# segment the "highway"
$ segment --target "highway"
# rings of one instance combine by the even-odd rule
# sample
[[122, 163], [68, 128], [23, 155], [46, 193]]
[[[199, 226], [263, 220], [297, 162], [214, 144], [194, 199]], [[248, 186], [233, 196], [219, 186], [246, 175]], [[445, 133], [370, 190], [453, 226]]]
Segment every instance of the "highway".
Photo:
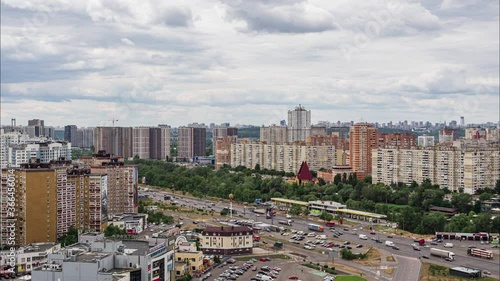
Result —
[[[380, 248], [391, 253], [397, 257], [399, 256], [397, 274], [405, 274], [408, 272], [418, 272], [420, 269], [419, 257], [426, 256], [430, 259], [422, 259], [424, 261], [441, 265], [447, 267], [464, 266], [477, 268], [490, 271], [493, 277], [499, 278], [500, 274], [498, 259], [500, 252], [500, 248], [492, 249], [490, 245], [483, 245], [476, 241], [445, 241], [435, 246], [425, 247], [421, 247], [421, 251], [415, 251], [411, 245], [415, 241], [405, 237], [399, 237], [387, 238], [387, 234], [381, 233], [371, 235], [368, 227], [367, 222], [361, 222], [354, 227], [348, 228], [348, 231], [344, 231], [342, 226], [338, 226], [336, 230], [345, 233], [337, 239], [329, 235], [330, 231], [325, 226], [325, 234], [334, 241], [341, 242], [348, 241], [355, 244], [362, 244]], [[212, 209], [216, 212], [220, 212], [224, 208], [228, 208], [230, 203], [221, 201], [217, 202], [212, 206], [213, 201], [193, 198], [175, 194], [173, 200], [177, 200], [179, 205], [184, 205], [188, 207], [201, 208], [208, 210]], [[280, 220], [286, 220], [285, 216], [278, 214], [272, 219], [267, 219], [262, 215], [258, 215], [249, 211], [249, 207], [242, 205], [233, 203], [233, 209], [238, 212], [238, 216], [232, 216], [236, 219], [243, 219], [239, 216], [244, 216], [244, 218], [269, 224], [276, 223]], [[445, 249], [443, 246], [444, 242], [452, 242], [455, 246], [449, 250], [455, 253], [455, 261], [450, 262], [438, 257], [430, 256], [430, 247]], [[467, 255], [467, 247], [472, 244], [478, 248], [482, 248], [493, 251], [496, 255], [492, 260], [484, 259], [473, 257]], [[303, 218], [295, 218], [291, 228], [299, 231], [310, 232], [307, 228], [307, 224], [314, 222]], [[164, 195], [173, 195], [166, 192], [153, 191], [149, 192], [140, 191], [140, 194], [148, 194], [154, 201], [164, 201]], [[384, 242], [388, 240], [392, 241], [400, 250], [396, 250], [374, 241], [370, 238], [377, 238]], [[363, 240], [359, 239], [359, 234], [364, 234], [368, 236], [370, 240]], [[397, 280], [413, 280], [411, 279], [394, 279]]]

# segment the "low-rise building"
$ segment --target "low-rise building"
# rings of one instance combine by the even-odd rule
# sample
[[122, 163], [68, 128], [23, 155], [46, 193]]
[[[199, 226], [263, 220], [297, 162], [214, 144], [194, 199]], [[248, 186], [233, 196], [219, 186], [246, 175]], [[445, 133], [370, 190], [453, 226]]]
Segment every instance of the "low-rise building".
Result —
[[[33, 280], [42, 280], [79, 281], [110, 280], [147, 280], [158, 281], [162, 280], [169, 281], [175, 279], [174, 272], [174, 245], [175, 237], [173, 237], [167, 242], [163, 242], [151, 247], [149, 241], [131, 240], [120, 241], [101, 239], [99, 236], [93, 235], [88, 239], [91, 243], [77, 243], [55, 253], [49, 255], [48, 264], [42, 266], [34, 269], [32, 273]], [[85, 237], [80, 239], [85, 241]]]
[[232, 255], [245, 254], [251, 254], [253, 251], [253, 229], [246, 226], [223, 226], [219, 227], [207, 227], [202, 233], [200, 241], [201, 249], [204, 254]]
[[[203, 251], [197, 251], [194, 243], [188, 242], [183, 242], [178, 245], [178, 249], [175, 253], [175, 259], [176, 265], [184, 263], [186, 266], [185, 268], [188, 272], [181, 272], [180, 276], [184, 275], [184, 274], [188, 273], [192, 276], [199, 274], [203, 271]], [[177, 276], [177, 271], [176, 274]]]
[[[60, 244], [52, 243], [34, 243], [26, 246], [18, 248], [15, 253], [14, 262], [15, 266], [13, 269], [14, 272], [19, 274], [30, 273], [34, 268], [42, 265], [47, 263], [48, 259], [48, 255], [52, 253], [60, 250], [61, 246]], [[12, 256], [10, 251], [2, 251], [0, 254], [0, 267], [3, 268], [10, 267], [12, 260], [11, 261]]]
[[324, 212], [336, 214], [338, 209], [345, 209], [346, 205], [337, 202], [331, 201], [324, 201], [318, 200], [316, 201], [309, 201], [309, 208], [312, 210], [317, 210], [321, 212], [325, 211]]
[[139, 213], [126, 213], [113, 216], [112, 220], [108, 222], [109, 225], [113, 225], [125, 230], [127, 234], [138, 234], [145, 230], [147, 226], [147, 221], [148, 215]]

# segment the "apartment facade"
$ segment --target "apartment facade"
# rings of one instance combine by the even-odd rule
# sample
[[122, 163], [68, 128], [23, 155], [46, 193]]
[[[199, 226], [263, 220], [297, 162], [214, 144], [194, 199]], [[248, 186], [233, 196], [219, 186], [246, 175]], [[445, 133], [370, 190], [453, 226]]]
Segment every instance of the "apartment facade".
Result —
[[279, 126], [273, 125], [272, 126], [264, 127], [260, 127], [260, 141], [269, 144], [284, 144], [288, 143], [288, 128], [283, 126]]
[[309, 137], [311, 132], [311, 111], [306, 109], [300, 105], [293, 110], [288, 111], [288, 142], [292, 143], [298, 141], [306, 141], [307, 137]]
[[133, 157], [132, 146], [132, 127], [96, 127], [94, 131], [94, 152], [96, 153], [99, 151], [103, 150], [114, 155], [121, 156], [127, 159]]
[[178, 157], [181, 158], [191, 159], [197, 156], [206, 156], [206, 128], [202, 127], [178, 127]]
[[235, 141], [237, 140], [235, 136], [225, 136], [227, 137], [222, 137], [217, 139], [215, 143], [215, 151], [214, 149], [215, 157], [215, 167], [217, 170], [226, 165], [230, 166], [231, 164], [231, 145], [237, 142]]
[[434, 136], [427, 136], [423, 135], [425, 136], [418, 136], [417, 141], [417, 145], [421, 147], [425, 147], [434, 146], [435, 144], [435, 140]]
[[202, 232], [200, 241], [201, 249], [204, 254], [230, 255], [247, 254], [251, 254], [253, 250], [253, 229], [246, 226], [223, 226], [221, 227], [206, 227], [204, 231]]
[[71, 151], [72, 147], [71, 143], [63, 142], [52, 142], [42, 142], [26, 144], [10, 145], [7, 149], [7, 159], [5, 168], [10, 167], [20, 167], [22, 164], [27, 163], [32, 159], [39, 159], [39, 161], [43, 163], [47, 163], [54, 160], [65, 159], [71, 159]]
[[394, 133], [392, 134], [378, 134], [378, 147], [383, 148], [407, 148], [405, 149], [411, 148], [417, 146], [417, 136], [413, 134], [407, 133]]
[[329, 169], [336, 165], [336, 161], [337, 151], [333, 145], [320, 145], [316, 146], [303, 143], [283, 144], [269, 144], [258, 142], [254, 143], [246, 141], [242, 141], [238, 143], [232, 143], [230, 153], [231, 167], [243, 166], [252, 169], [259, 165], [261, 169], [271, 169], [281, 171], [296, 173], [299, 169], [302, 162], [307, 162], [311, 170], [317, 171], [322, 168]]
[[462, 189], [464, 192], [472, 194], [479, 188], [492, 188], [500, 177], [500, 150], [494, 147], [478, 148], [467, 147], [462, 149], [455, 147], [449, 147], [437, 146], [433, 147], [408, 149], [374, 149], [372, 153], [372, 175], [373, 183], [381, 182], [387, 184], [402, 182], [408, 184], [415, 180], [419, 184], [426, 179], [430, 179], [433, 184], [437, 184], [442, 188], [447, 188], [453, 191], [458, 191]]
[[364, 123], [359, 123], [351, 126], [350, 131], [349, 154], [350, 163], [349, 163], [352, 168], [353, 172], [357, 174], [358, 179], [362, 179], [366, 176], [371, 174], [372, 166], [372, 149], [378, 148], [377, 130], [372, 124]]

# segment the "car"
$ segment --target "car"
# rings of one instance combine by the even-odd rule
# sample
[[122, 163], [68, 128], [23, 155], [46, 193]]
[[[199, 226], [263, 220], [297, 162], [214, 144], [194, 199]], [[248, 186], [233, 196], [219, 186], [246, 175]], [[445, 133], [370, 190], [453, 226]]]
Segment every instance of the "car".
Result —
[[454, 260], [448, 257], [446, 258], [445, 259], [445, 260], [450, 262]]
[[349, 229], [347, 228], [342, 229], [345, 231], [349, 231]]
[[291, 276], [290, 275], [288, 279], [291, 280], [298, 280], [299, 279], [298, 276], [294, 275]]
[[237, 261], [234, 259], [230, 259], [226, 261], [228, 264], [233, 264]]
[[393, 238], [393, 235], [387, 235], [387, 238]]
[[349, 245], [351, 243], [349, 241], [345, 241], [344, 244], [345, 245]]
[[252, 271], [257, 271], [257, 267], [255, 266], [253, 266], [252, 269]]
[[483, 273], [485, 275], [489, 275], [492, 273], [490, 271], [486, 270], [484, 270]]
[[378, 243], [382, 243], [382, 241], [378, 239], [376, 239], [375, 242]]
[[253, 277], [249, 280], [254, 281], [261, 281], [261, 279], [256, 277]]
[[429, 259], [429, 257], [425, 255], [420, 256], [425, 259]]
[[350, 246], [346, 246], [347, 249], [351, 250], [353, 248]]
[[279, 272], [282, 270], [280, 267], [273, 267], [272, 270]]
[[473, 245], [469, 245], [468, 247], [469, 249], [474, 248], [475, 248], [477, 247]]
[[395, 250], [399, 250], [399, 247], [398, 247], [394, 245], [394, 246], [391, 247]]
[[371, 235], [375, 235], [377, 233], [375, 231], [371, 231], [370, 233]]
[[267, 260], [265, 257], [261, 257], [260, 259], [259, 257], [259, 261], [264, 262], [268, 261]]
[[436, 242], [432, 242], [429, 244], [434, 245], [438, 245], [438, 243]]
[[364, 246], [360, 244], [355, 247], [357, 248], [362, 248]]

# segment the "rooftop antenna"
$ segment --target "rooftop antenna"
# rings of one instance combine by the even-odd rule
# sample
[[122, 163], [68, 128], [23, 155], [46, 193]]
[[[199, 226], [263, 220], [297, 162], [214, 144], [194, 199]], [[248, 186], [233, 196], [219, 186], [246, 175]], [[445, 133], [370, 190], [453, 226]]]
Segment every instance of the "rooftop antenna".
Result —
[[114, 127], [115, 126], [115, 122], [118, 122], [119, 120], [113, 118], [111, 121], [112, 121], [112, 126]]

